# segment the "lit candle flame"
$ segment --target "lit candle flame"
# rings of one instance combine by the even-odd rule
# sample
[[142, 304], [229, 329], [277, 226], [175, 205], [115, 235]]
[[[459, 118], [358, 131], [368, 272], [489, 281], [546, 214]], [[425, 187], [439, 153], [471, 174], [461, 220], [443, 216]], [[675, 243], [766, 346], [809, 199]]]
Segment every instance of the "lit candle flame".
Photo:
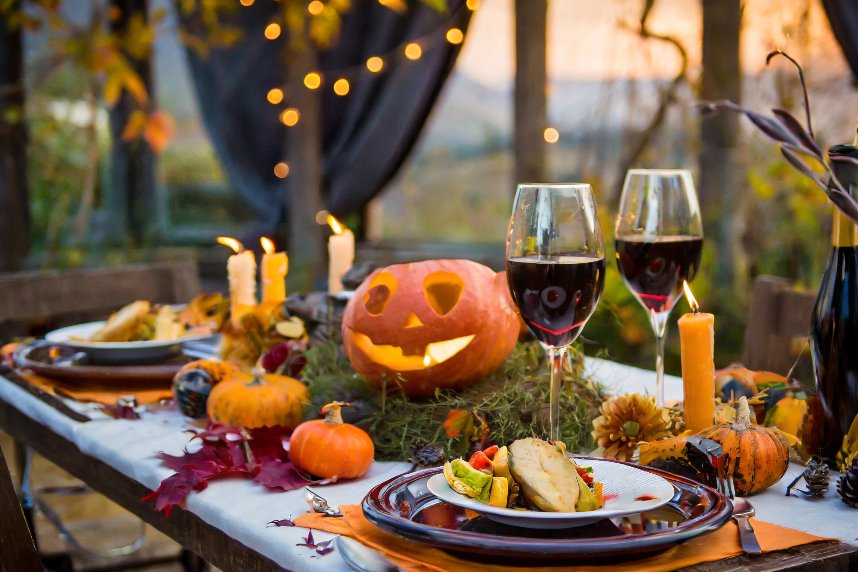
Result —
[[328, 214], [326, 218], [327, 223], [335, 234], [338, 235], [343, 234], [344, 228], [342, 224], [332, 215]]
[[263, 249], [266, 254], [272, 254], [276, 252], [276, 248], [274, 242], [270, 239], [266, 237], [260, 237], [260, 243]]
[[217, 243], [231, 248], [236, 254], [244, 250], [242, 243], [235, 238], [222, 236], [218, 236], [216, 239]]
[[431, 355], [427, 354], [426, 352], [423, 359], [423, 363], [424, 367], [428, 367], [431, 365], [432, 361]]
[[693, 314], [698, 314], [700, 307], [698, 302], [694, 296], [687, 282], [684, 279], [683, 284], [683, 289], [690, 306]]

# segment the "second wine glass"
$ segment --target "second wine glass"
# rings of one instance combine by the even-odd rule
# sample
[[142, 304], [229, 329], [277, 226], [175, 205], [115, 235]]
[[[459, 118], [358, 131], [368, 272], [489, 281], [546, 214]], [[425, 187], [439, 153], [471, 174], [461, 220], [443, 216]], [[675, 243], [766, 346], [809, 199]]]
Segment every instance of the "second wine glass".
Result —
[[516, 193], [507, 240], [507, 279], [512, 296], [526, 324], [547, 351], [550, 370], [549, 438], [556, 441], [560, 439], [559, 403], [564, 358], [567, 346], [575, 341], [598, 303], [604, 286], [605, 263], [603, 241], [591, 187], [586, 184], [528, 184], [519, 186]]
[[619, 270], [627, 287], [648, 313], [656, 339], [656, 400], [659, 406], [664, 406], [664, 343], [669, 313], [682, 295], [682, 283], [693, 279], [700, 265], [703, 240], [703, 231], [698, 201], [690, 171], [677, 169], [633, 169], [628, 171], [623, 188], [615, 230], [616, 257]]

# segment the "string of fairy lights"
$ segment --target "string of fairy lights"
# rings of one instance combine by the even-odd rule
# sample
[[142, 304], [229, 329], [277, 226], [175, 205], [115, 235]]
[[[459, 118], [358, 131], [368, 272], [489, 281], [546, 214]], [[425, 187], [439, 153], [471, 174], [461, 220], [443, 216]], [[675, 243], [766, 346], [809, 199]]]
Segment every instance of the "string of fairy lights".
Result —
[[[450, 23], [458, 20], [460, 13], [458, 10], [433, 31], [418, 37], [408, 39], [384, 53], [375, 54], [367, 58], [361, 65], [330, 71], [323, 75], [319, 70], [310, 71], [303, 78], [303, 87], [311, 91], [330, 88], [336, 96], [344, 97], [349, 94], [356, 76], [365, 70], [372, 74], [383, 73], [399, 62], [415, 62], [421, 59], [426, 51], [444, 42], [454, 45], [462, 44], [464, 40], [464, 30]], [[267, 91], [266, 98], [269, 104], [283, 107], [279, 114], [279, 121], [287, 128], [296, 126], [301, 120], [301, 110], [288, 103], [284, 90], [278, 86]], [[270, 22], [263, 30], [264, 37], [272, 41], [277, 40], [284, 33], [281, 24], [277, 22]], [[310, 16], [321, 16], [325, 10], [330, 9], [323, 0], [312, 0], [307, 2], [306, 9]], [[282, 180], [289, 176], [290, 164], [280, 161], [273, 168], [274, 175]], [[407, 7], [403, 0], [376, 0], [383, 6], [395, 10]], [[482, 0], [467, 0], [460, 10], [476, 11]], [[245, 7], [251, 7], [257, 0], [240, 0], [240, 4]]]

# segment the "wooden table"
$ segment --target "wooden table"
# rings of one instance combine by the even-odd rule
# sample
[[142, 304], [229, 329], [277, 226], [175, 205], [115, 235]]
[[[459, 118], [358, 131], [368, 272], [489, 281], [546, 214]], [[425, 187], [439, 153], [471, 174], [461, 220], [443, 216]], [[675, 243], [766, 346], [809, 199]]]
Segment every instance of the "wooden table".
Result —
[[[14, 400], [9, 397], [9, 381], [0, 377], [0, 390], [7, 390], [5, 396], [0, 392], [0, 428], [62, 468], [216, 566], [226, 571], [254, 571], [283, 570], [283, 551], [278, 557], [250, 547], [208, 520], [192, 512], [177, 507], [168, 519], [140, 499], [151, 491], [135, 479], [93, 455], [84, 452], [70, 440], [23, 411], [46, 413], [51, 408], [32, 397], [14, 394]], [[767, 570], [858, 570], [857, 546], [836, 542], [815, 544], [756, 557], [744, 556], [715, 563], [702, 564], [688, 569], [699, 572], [742, 569]], [[320, 560], [302, 556], [293, 564], [294, 569], [345, 570], [345, 566], [335, 553]], [[286, 534], [298, 534], [298, 529], [264, 529], [264, 523], [270, 518], [291, 516], [274, 510], [257, 518], [261, 533], [282, 533], [284, 550], [296, 551]], [[288, 493], [271, 493], [269, 504], [288, 497], [293, 504], [300, 490]], [[366, 488], [391, 476], [382, 471], [372, 474]], [[332, 502], [346, 502], [334, 490], [340, 486], [330, 489]], [[80, 424], [92, 427], [94, 423], [116, 423], [110, 420]], [[394, 474], [402, 467], [391, 465]], [[245, 483], [250, 487], [259, 487], [253, 483]], [[205, 496], [212, 488], [198, 496]]]

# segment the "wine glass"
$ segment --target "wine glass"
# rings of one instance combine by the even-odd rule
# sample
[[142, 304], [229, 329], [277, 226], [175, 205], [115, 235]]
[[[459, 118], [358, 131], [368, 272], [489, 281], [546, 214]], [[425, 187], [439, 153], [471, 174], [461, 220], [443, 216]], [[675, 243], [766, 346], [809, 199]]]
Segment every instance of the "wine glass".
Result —
[[625, 178], [615, 230], [616, 257], [619, 270], [627, 287], [648, 313], [656, 339], [656, 401], [659, 406], [664, 406], [664, 342], [668, 317], [673, 307], [682, 295], [682, 283], [693, 279], [700, 265], [703, 240], [703, 232], [699, 206], [691, 175], [688, 170], [670, 169], [630, 169]]
[[563, 380], [562, 369], [567, 347], [576, 339], [598, 304], [604, 285], [605, 264], [603, 240], [592, 190], [588, 184], [522, 184], [517, 187], [507, 239], [506, 263], [508, 284], [513, 298], [526, 324], [547, 351], [550, 373], [549, 438], [559, 441], [559, 397]]

